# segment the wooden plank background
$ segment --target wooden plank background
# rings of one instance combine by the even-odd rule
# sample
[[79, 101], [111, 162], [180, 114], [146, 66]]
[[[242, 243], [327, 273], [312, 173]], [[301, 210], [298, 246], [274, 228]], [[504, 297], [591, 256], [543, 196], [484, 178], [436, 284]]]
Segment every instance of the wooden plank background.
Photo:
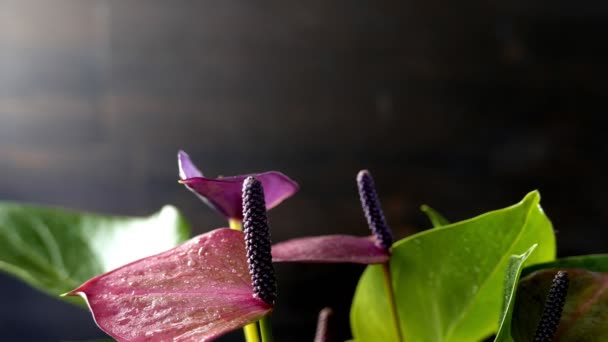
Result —
[[[274, 241], [312, 234], [342, 233], [367, 234], [355, 190], [354, 178], [358, 169], [369, 168], [374, 175], [390, 222], [400, 238], [429, 226], [417, 206], [427, 202], [455, 220], [516, 202], [530, 189], [541, 189], [544, 207], [556, 225], [562, 255], [607, 251], [605, 196], [608, 189], [606, 155], [606, 45], [608, 5], [598, 2], [583, 5], [568, 1], [470, 1], [451, 3], [436, 1], [220, 1], [0, 0], [0, 198], [122, 214], [146, 214], [169, 202], [183, 209], [199, 233], [226, 224], [177, 183], [176, 150], [186, 149], [207, 175], [228, 175], [273, 169], [282, 171], [301, 183], [301, 193], [270, 213]], [[280, 297], [274, 321], [278, 341], [311, 341], [317, 313], [326, 304], [334, 307], [339, 317], [339, 338], [348, 339], [348, 306], [362, 267], [347, 265], [278, 265]], [[32, 341], [82, 340], [99, 334], [88, 315], [39, 294], [4, 275], [0, 279], [0, 336], [7, 340]], [[223, 340], [240, 340], [239, 332]]]

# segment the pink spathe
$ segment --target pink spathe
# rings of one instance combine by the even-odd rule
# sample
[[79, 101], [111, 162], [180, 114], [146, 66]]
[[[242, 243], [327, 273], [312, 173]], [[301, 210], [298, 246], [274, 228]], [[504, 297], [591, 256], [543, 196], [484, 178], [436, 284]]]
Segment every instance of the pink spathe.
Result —
[[81, 295], [87, 302], [99, 327], [118, 341], [207, 341], [259, 319], [271, 311], [272, 307], [254, 296], [246, 259], [244, 239], [242, 232], [225, 228], [220, 228], [194, 238], [171, 250], [133, 262], [110, 272], [91, 279], [67, 295]]
[[345, 263], [378, 264], [383, 263], [389, 260], [390, 253], [378, 245], [374, 236], [361, 237], [346, 235], [327, 235], [325, 236], [308, 237], [289, 240], [272, 246], [272, 252], [273, 262], [300, 262], [323, 263]]

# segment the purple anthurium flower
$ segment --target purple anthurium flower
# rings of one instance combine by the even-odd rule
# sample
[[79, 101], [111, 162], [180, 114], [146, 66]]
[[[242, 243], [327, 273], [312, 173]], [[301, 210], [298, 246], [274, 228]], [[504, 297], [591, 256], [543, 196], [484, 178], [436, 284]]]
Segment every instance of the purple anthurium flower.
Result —
[[347, 235], [332, 235], [292, 239], [272, 246], [273, 262], [314, 262], [325, 263], [342, 262], [368, 264], [379, 264], [387, 262], [390, 256], [390, 248], [392, 244], [392, 233], [386, 222], [371, 175], [367, 170], [361, 170], [357, 176], [357, 183], [360, 197], [365, 216], [373, 235], [366, 237], [359, 237]]
[[271, 259], [269, 233], [265, 213], [263, 189], [259, 181], [249, 177], [244, 184], [244, 231], [220, 228], [194, 238], [171, 250], [133, 262], [92, 279], [66, 295], [80, 295], [86, 300], [96, 322], [99, 327], [118, 341], [175, 341], [184, 342], [207, 341], [259, 319], [271, 312], [276, 298], [276, 286]]
[[241, 192], [243, 181], [249, 176], [253, 176], [261, 182], [265, 191], [265, 205], [268, 210], [276, 206], [286, 199], [292, 196], [299, 188], [297, 183], [285, 175], [276, 171], [272, 171], [256, 174], [235, 176], [216, 178], [208, 178], [203, 175], [193, 163], [187, 154], [183, 151], [178, 151], [178, 161], [180, 181], [183, 184], [211, 207], [229, 219], [242, 220], [242, 205]]

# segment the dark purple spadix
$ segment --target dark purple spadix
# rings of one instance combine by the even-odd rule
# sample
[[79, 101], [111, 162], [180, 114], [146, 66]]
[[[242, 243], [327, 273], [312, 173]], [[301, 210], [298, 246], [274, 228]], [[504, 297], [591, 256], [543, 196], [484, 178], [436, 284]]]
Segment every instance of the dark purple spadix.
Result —
[[243, 210], [243, 231], [245, 235], [246, 254], [254, 292], [255, 295], [269, 305], [274, 305], [276, 298], [276, 282], [272, 263], [270, 234], [267, 220], [265, 200], [263, 187], [260, 181], [251, 176], [246, 178], [243, 184], [242, 194]]
[[370, 229], [376, 238], [379, 245], [386, 250], [391, 248], [393, 241], [392, 232], [386, 221], [376, 190], [373, 179], [368, 170], [361, 170], [357, 176], [357, 184], [362, 207]]
[[552, 282], [543, 310], [540, 322], [535, 333], [534, 342], [551, 342], [557, 330], [564, 306], [569, 284], [568, 272], [563, 271], [558, 271]]

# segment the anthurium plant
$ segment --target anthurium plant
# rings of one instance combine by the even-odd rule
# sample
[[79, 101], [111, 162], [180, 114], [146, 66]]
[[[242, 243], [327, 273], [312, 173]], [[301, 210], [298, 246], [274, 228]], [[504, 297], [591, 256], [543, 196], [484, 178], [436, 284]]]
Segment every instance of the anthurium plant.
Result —
[[[426, 341], [602, 341], [608, 338], [608, 254], [578, 256], [556, 259], [556, 242], [552, 224], [540, 206], [540, 194], [533, 190], [518, 203], [465, 220], [453, 223], [425, 204], [421, 207], [433, 227], [396, 241], [386, 219], [370, 172], [364, 169], [355, 177], [362, 211], [352, 214], [365, 216], [370, 229], [370, 236], [335, 235], [300, 237], [272, 244], [271, 231], [282, 228], [269, 226], [266, 212], [298, 192], [298, 184], [282, 173], [274, 171], [218, 178], [205, 177], [184, 151], [178, 151], [179, 182], [227, 220], [227, 227], [210, 228], [207, 233], [190, 238], [189, 224], [175, 207], [167, 206], [149, 217], [120, 217], [72, 211], [13, 202], [0, 202], [0, 269], [44, 292], [88, 309], [99, 328], [116, 341], [211, 341], [233, 330], [242, 329], [246, 342], [273, 342], [271, 318], [276, 302], [289, 299], [280, 290], [281, 279], [275, 277], [273, 263], [362, 263], [362, 273], [353, 296], [350, 317], [352, 340], [360, 342], [391, 341], [401, 342]], [[302, 332], [318, 342], [333, 341], [332, 310], [324, 307], [320, 312], [317, 332]]]

